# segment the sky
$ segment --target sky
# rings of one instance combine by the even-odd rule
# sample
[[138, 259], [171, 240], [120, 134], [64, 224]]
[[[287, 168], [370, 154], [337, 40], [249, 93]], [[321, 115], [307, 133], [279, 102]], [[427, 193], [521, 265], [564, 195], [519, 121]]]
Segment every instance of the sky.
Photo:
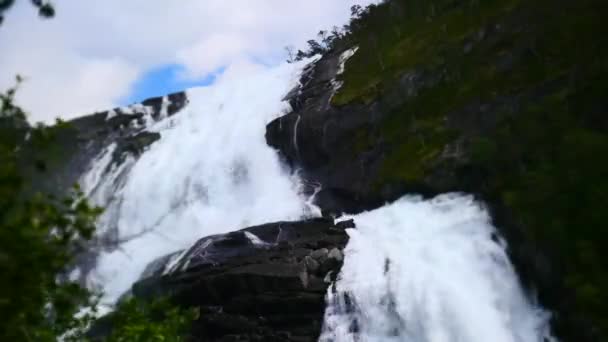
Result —
[[17, 94], [17, 103], [27, 111], [31, 122], [51, 122], [57, 117], [67, 119], [140, 101], [149, 97], [162, 95], [191, 87], [212, 84], [217, 77], [234, 65], [251, 64], [267, 67], [275, 66], [286, 59], [285, 46], [290, 45], [303, 49], [308, 39], [315, 38], [318, 31], [347, 23], [351, 6], [355, 4], [366, 5], [377, 0], [83, 0], [53, 0], [57, 14], [52, 20], [41, 20], [28, 0], [20, 0], [6, 15], [5, 21], [0, 28], [0, 92], [14, 85], [15, 74], [23, 75], [25, 79]]

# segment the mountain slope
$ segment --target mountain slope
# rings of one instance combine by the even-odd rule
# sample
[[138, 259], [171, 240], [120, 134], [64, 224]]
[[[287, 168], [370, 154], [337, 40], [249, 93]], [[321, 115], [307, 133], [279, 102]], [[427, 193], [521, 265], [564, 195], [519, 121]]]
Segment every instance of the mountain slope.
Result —
[[[308, 178], [324, 184], [316, 202], [327, 212], [354, 212], [375, 207], [411, 191], [431, 195], [453, 190], [476, 193], [490, 204], [494, 220], [510, 244], [510, 254], [527, 286], [538, 291], [541, 302], [555, 311], [555, 329], [564, 341], [601, 341], [608, 326], [608, 277], [606, 261], [608, 184], [604, 175], [608, 174], [608, 87], [605, 80], [608, 75], [608, 33], [603, 21], [608, 11], [605, 1], [528, 1], [506, 0], [474, 1], [409, 1], [391, 0], [369, 8], [351, 23], [352, 34], [339, 41], [302, 80], [303, 88], [290, 99], [296, 110], [268, 125], [267, 140], [293, 164], [303, 168]], [[355, 46], [358, 51], [346, 62], [344, 72], [340, 74], [340, 56]]]

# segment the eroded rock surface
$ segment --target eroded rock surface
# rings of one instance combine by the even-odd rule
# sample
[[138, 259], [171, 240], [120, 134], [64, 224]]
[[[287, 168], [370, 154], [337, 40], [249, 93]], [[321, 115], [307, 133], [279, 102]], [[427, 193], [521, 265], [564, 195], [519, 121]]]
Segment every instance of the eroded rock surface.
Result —
[[42, 177], [33, 177], [34, 189], [41, 191], [60, 195], [79, 181], [82, 176], [87, 172], [93, 160], [106, 148], [112, 144], [117, 144], [113, 154], [114, 164], [119, 164], [129, 155], [137, 158], [147, 147], [160, 138], [160, 134], [147, 131], [150, 125], [165, 117], [173, 115], [186, 106], [188, 100], [185, 92], [180, 92], [161, 97], [157, 97], [148, 99], [139, 104], [96, 113], [71, 120], [64, 125], [57, 127], [56, 138], [61, 155], [50, 157], [46, 155], [38, 156], [35, 150], [25, 155], [42, 158], [50, 170]]
[[325, 307], [325, 295], [330, 282], [335, 279], [343, 263], [343, 251], [348, 239], [345, 229], [353, 224], [335, 223], [332, 219], [320, 218], [305, 221], [272, 223], [249, 228], [226, 234], [202, 238], [187, 251], [176, 253], [160, 259], [149, 266], [145, 273], [146, 278], [133, 285], [133, 295], [145, 298], [151, 298], [161, 295], [172, 295], [181, 305], [200, 308], [201, 316], [194, 324], [193, 334], [196, 341], [315, 341], [320, 333]]

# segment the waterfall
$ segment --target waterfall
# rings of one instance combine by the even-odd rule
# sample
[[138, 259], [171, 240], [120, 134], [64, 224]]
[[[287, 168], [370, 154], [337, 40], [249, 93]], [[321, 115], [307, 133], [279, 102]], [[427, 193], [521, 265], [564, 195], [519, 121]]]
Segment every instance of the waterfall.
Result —
[[293, 140], [293, 145], [295, 150], [297, 154], [299, 154], [298, 137], [298, 127], [300, 123], [301, 117], [299, 114], [294, 125]]
[[351, 341], [457, 342], [535, 342], [552, 341], [549, 331], [549, 314], [536, 306], [524, 293], [505, 251], [505, 243], [498, 238], [486, 210], [473, 200], [472, 196], [449, 194], [425, 201], [418, 197], [406, 197], [379, 209], [354, 216], [357, 228], [349, 231], [350, 240], [345, 251], [345, 262], [337, 282], [329, 291], [324, 330], [320, 340], [340, 342]]
[[87, 279], [89, 286], [103, 291], [105, 304], [112, 304], [136, 281], [148, 263], [159, 257], [188, 247], [200, 238], [212, 234], [223, 233], [248, 226], [281, 220], [296, 220], [306, 214], [309, 205], [300, 193], [301, 186], [297, 178], [284, 170], [275, 151], [266, 145], [264, 136], [266, 124], [288, 109], [290, 105], [280, 99], [297, 83], [304, 62], [271, 68], [254, 67], [250, 65], [238, 66], [228, 70], [212, 86], [192, 89], [187, 92], [189, 104], [174, 116], [164, 118], [148, 127], [148, 131], [161, 133], [161, 139], [153, 144], [138, 159], [128, 158], [120, 165], [111, 165], [113, 145], [100, 155], [83, 178], [84, 187], [95, 202], [107, 209], [99, 221], [99, 235], [112, 236], [119, 245], [115, 248], [106, 248], [98, 255], [97, 262]]
[[[264, 139], [266, 124], [290, 108], [282, 98], [297, 81], [305, 62], [269, 68], [237, 67], [228, 70], [213, 85], [188, 91], [189, 104], [177, 114], [148, 124], [147, 131], [160, 133], [161, 138], [139, 157], [128, 157], [118, 164], [112, 160], [116, 145], [109, 146], [92, 164], [90, 170], [83, 178], [84, 187], [91, 199], [107, 209], [99, 222], [99, 236], [113, 236], [118, 245], [100, 251], [87, 279], [88, 286], [102, 290], [104, 303], [111, 305], [139, 278], [147, 264], [160, 257], [188, 248], [200, 238], [253, 225], [282, 220], [296, 220], [308, 215], [319, 215], [319, 211], [303, 193], [304, 186], [297, 177], [284, 170], [275, 151], [268, 147]], [[366, 341], [445, 342], [552, 342], [548, 326], [549, 314], [537, 306], [524, 292], [505, 252], [505, 243], [499, 239], [485, 209], [468, 195], [448, 194], [429, 200], [409, 196], [381, 208], [353, 216], [358, 228], [349, 230], [350, 240], [345, 251], [345, 262], [337, 281], [328, 292], [324, 328], [320, 340], [324, 342]], [[298, 148], [299, 116], [294, 126], [293, 145]], [[255, 235], [247, 235], [255, 243], [262, 243]]]

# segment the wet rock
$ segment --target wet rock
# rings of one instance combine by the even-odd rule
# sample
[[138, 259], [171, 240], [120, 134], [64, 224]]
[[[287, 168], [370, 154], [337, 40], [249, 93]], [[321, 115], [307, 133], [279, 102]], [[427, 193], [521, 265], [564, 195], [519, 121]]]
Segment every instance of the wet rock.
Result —
[[[249, 228], [231, 233], [206, 237], [196, 243], [177, 261], [170, 256], [156, 260], [144, 273], [149, 277], [141, 280], [133, 286], [133, 294], [141, 298], [150, 298], [170, 294], [183, 306], [198, 306], [202, 313], [193, 330], [195, 340], [212, 341], [315, 341], [319, 336], [325, 308], [325, 295], [330, 284], [323, 281], [323, 276], [328, 272], [339, 273], [343, 257], [340, 251], [346, 245], [348, 237], [344, 231], [341, 235], [328, 234], [328, 229], [334, 226], [334, 220], [323, 218], [304, 221], [272, 223]], [[163, 274], [167, 264], [172, 262], [176, 265], [167, 273]], [[281, 242], [276, 243], [280, 234]], [[325, 247], [312, 248], [321, 245]]]
[[164, 97], [156, 97], [148, 99], [142, 102], [142, 105], [152, 108], [152, 114], [153, 118], [158, 119], [164, 115], [169, 116], [173, 115], [176, 113], [187, 104], [187, 97], [185, 92], [180, 92], [176, 93], [170, 94]]
[[32, 187], [38, 191], [63, 196], [64, 189], [70, 189], [88, 169], [92, 161], [106, 148], [112, 144], [117, 144], [114, 162], [121, 163], [127, 154], [137, 158], [145, 148], [160, 138], [160, 134], [146, 131], [146, 122], [152, 123], [160, 119], [165, 105], [168, 117], [173, 115], [186, 106], [188, 100], [185, 92], [179, 92], [163, 97], [157, 97], [148, 99], [139, 104], [84, 116], [68, 121], [64, 124], [65, 128], [58, 130], [56, 138], [57, 148], [62, 151], [61, 160], [55, 160], [52, 164], [56, 166], [47, 172], [53, 177], [34, 177]]
[[339, 249], [335, 248], [334, 248], [329, 252], [328, 257], [330, 259], [334, 259], [340, 261], [344, 260], [343, 259], [343, 255], [342, 253]]
[[346, 229], [353, 228], [357, 228], [353, 219], [350, 219], [348, 220], [337, 222], [335, 226], [338, 228], [343, 230]]
[[327, 255], [327, 257], [321, 264], [319, 271], [324, 274], [328, 272], [337, 270], [341, 267], [343, 260], [343, 255], [341, 251], [337, 248], [333, 248]]
[[114, 163], [118, 164], [122, 163], [127, 155], [136, 156], [140, 156], [148, 146], [155, 142], [161, 138], [160, 134], [156, 132], [149, 132], [145, 131], [136, 134], [132, 136], [128, 136], [122, 139], [117, 142], [117, 147], [114, 152], [113, 159]]
[[307, 270], [310, 273], [316, 273], [320, 266], [319, 262], [309, 256], [306, 256], [304, 260]]
[[[295, 168], [303, 170], [302, 176], [308, 181], [322, 184], [322, 189], [315, 195], [315, 202], [321, 209], [323, 215], [337, 217], [344, 213], [356, 213], [378, 207], [401, 196], [406, 191], [425, 192], [421, 184], [403, 184], [399, 182], [392, 182], [377, 186], [385, 156], [389, 151], [390, 146], [382, 143], [382, 136], [377, 133], [377, 127], [393, 108], [397, 108], [406, 101], [416, 96], [423, 90], [441, 82], [446, 76], [442, 73], [435, 73], [419, 70], [412, 70], [397, 76], [396, 88], [384, 93], [380, 101], [364, 104], [360, 103], [332, 106], [330, 101], [335, 90], [332, 81], [336, 75], [339, 58], [342, 51], [338, 50], [326, 55], [314, 64], [306, 80], [301, 80], [302, 87], [299, 92], [295, 92], [290, 102], [298, 103], [293, 112], [276, 119], [267, 125], [266, 136], [267, 143], [279, 150], [284, 160]], [[358, 151], [353, 150], [353, 145], [358, 145], [361, 139], [369, 140], [364, 150]], [[298, 150], [293, 146], [294, 128], [298, 122]]]
[[[279, 150], [282, 158], [299, 171], [307, 181], [322, 184], [322, 189], [315, 197], [315, 204], [319, 206], [324, 216], [337, 217], [344, 213], [358, 213], [376, 208], [410, 193], [431, 197], [441, 193], [459, 191], [473, 193], [488, 202], [494, 222], [509, 246], [509, 255], [525, 287], [538, 291], [541, 304], [556, 313], [553, 320], [556, 331], [577, 341], [595, 341], [593, 328], [589, 328], [587, 314], [572, 304], [579, 301], [576, 289], [569, 288], [564, 280], [568, 254], [555, 252], [556, 247], [530, 239], [529, 227], [523, 226], [524, 219], [506, 207], [502, 199], [504, 179], [513, 179], [512, 174], [493, 176], [487, 171], [494, 167], [475, 160], [477, 142], [510, 132], [503, 143], [507, 147], [509, 139], [516, 141], [519, 135], [513, 127], [527, 127], [524, 108], [540, 109], [548, 99], [568, 92], [574, 82], [591, 84], [595, 82], [578, 73], [578, 62], [572, 64], [569, 76], [553, 76], [520, 85], [511, 91], [499, 90], [488, 96], [457, 97], [450, 109], [433, 115], [441, 120], [425, 129], [418, 124], [426, 120], [420, 117], [425, 110], [417, 106], [428, 101], [420, 95], [442, 84], [457, 84], [465, 79], [460, 61], [469, 60], [471, 55], [487, 53], [487, 62], [499, 79], [516, 71], [529, 74], [543, 58], [538, 45], [545, 29], [540, 15], [522, 6], [508, 16], [494, 19], [477, 27], [451, 47], [449, 57], [434, 65], [420, 65], [390, 76], [390, 80], [379, 74], [380, 86], [371, 99], [367, 97], [372, 91], [350, 102], [331, 105], [340, 51], [327, 53], [302, 76], [300, 88], [286, 98], [293, 105], [293, 111], [267, 124], [266, 139], [269, 145]], [[585, 94], [577, 105], [570, 105], [572, 116], [584, 122], [582, 113], [587, 111], [594, 130], [605, 133], [607, 127], [600, 118], [606, 109], [604, 97]], [[546, 163], [544, 159], [530, 153], [522, 146], [522, 151], [509, 157], [526, 178], [529, 165]], [[413, 148], [418, 144], [411, 137], [421, 136], [422, 146], [416, 150], [437, 150], [421, 159], [401, 161], [402, 148]], [[390, 170], [401, 166], [422, 171], [414, 175], [390, 175]], [[451, 139], [433, 141], [437, 127], [450, 133]], [[296, 120], [298, 124], [298, 150], [292, 145]], [[531, 37], [528, 41], [510, 38], [518, 35]], [[491, 50], [498, 48], [501, 53], [492, 55]], [[540, 125], [538, 136], [546, 136]], [[401, 122], [394, 113], [403, 113]], [[391, 137], [395, 132], [403, 132], [397, 137]], [[447, 27], [442, 25], [441, 30], [447, 33]], [[554, 110], [547, 108], [547, 116]], [[436, 141], [437, 146], [427, 147]], [[331, 227], [331, 234], [338, 231]]]
[[311, 253], [311, 257], [315, 259], [315, 260], [322, 261], [327, 258], [329, 251], [327, 248], [323, 248], [316, 250]]

